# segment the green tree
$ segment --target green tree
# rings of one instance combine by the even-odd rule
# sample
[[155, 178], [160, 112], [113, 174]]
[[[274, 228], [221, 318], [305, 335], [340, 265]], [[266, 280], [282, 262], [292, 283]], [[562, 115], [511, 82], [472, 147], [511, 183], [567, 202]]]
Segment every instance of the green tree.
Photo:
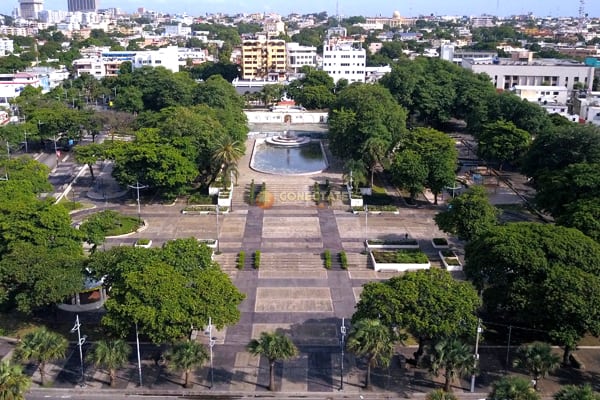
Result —
[[426, 344], [431, 341], [435, 341], [448, 337], [471, 338], [476, 330], [477, 324], [476, 312], [480, 305], [480, 300], [476, 290], [469, 282], [456, 281], [449, 272], [439, 269], [412, 272], [381, 282], [370, 282], [365, 284], [352, 319], [353, 323], [362, 319], [379, 319], [388, 327], [398, 327], [404, 329], [418, 340], [419, 347], [414, 355], [418, 362]]
[[448, 209], [437, 214], [434, 218], [435, 222], [441, 230], [450, 234], [456, 235], [460, 238], [468, 241], [473, 239], [485, 232], [498, 223], [499, 210], [490, 204], [484, 186], [473, 186], [465, 192], [451, 200], [449, 204]]
[[539, 394], [531, 387], [528, 380], [517, 376], [505, 376], [494, 382], [492, 391], [490, 395], [490, 400], [540, 400], [541, 398]]
[[144, 105], [143, 94], [142, 90], [135, 86], [126, 86], [120, 88], [116, 96], [112, 102], [112, 105], [115, 109], [132, 113], [138, 113], [144, 110]]
[[13, 356], [17, 360], [23, 362], [33, 362], [37, 363], [41, 381], [41, 385], [44, 386], [46, 382], [46, 373], [45, 369], [47, 362], [58, 359], [64, 358], [68, 344], [67, 340], [62, 336], [54, 332], [49, 331], [44, 327], [40, 327], [24, 335], [21, 341], [18, 343]]
[[5, 400], [25, 400], [25, 393], [31, 385], [31, 381], [29, 377], [23, 373], [21, 365], [12, 365], [8, 360], [0, 362], [0, 399]]
[[590, 385], [579, 386], [571, 385], [566, 385], [561, 388], [558, 392], [554, 394], [554, 400], [600, 400], [600, 394], [594, 391]]
[[47, 166], [32, 158], [26, 156], [8, 159], [0, 160], [0, 169], [8, 175], [8, 179], [19, 185], [25, 185], [35, 194], [47, 193], [52, 190], [52, 186], [48, 180], [48, 177], [50, 170]]
[[556, 223], [563, 226], [572, 227], [577, 229], [598, 242], [600, 242], [600, 201], [595, 198], [591, 199], [582, 199], [572, 202], [564, 207], [564, 212], [556, 218]]
[[116, 383], [116, 371], [124, 366], [128, 361], [129, 354], [131, 353], [131, 348], [123, 339], [118, 339], [114, 340], [101, 340], [95, 343], [91, 351], [88, 355], [88, 360], [92, 362], [97, 367], [104, 366], [109, 372], [110, 386], [113, 387]]
[[457, 375], [462, 376], [472, 372], [474, 367], [473, 356], [470, 346], [464, 343], [460, 339], [454, 338], [446, 338], [439, 341], [430, 349], [429, 358], [429, 369], [431, 373], [437, 377], [443, 369], [444, 383], [444, 391], [449, 392], [451, 389], [450, 385]]
[[106, 314], [101, 323], [120, 337], [130, 332], [134, 323], [138, 323], [139, 332], [147, 335], [153, 343], [173, 342], [189, 335], [191, 326], [203, 326], [210, 317], [217, 328], [238, 322], [241, 314], [237, 307], [245, 297], [232, 283], [228, 276], [211, 259], [211, 253], [206, 247], [199, 244], [196, 239], [177, 239], [163, 248], [145, 249], [129, 247], [114, 248], [105, 252], [95, 252], [89, 259], [86, 265], [95, 277], [105, 277], [105, 285], [111, 288], [111, 297], [105, 302]]
[[411, 201], [414, 201], [418, 193], [422, 192], [429, 172], [420, 155], [414, 151], [410, 150], [404, 150], [396, 154], [390, 170], [392, 182], [399, 187], [408, 191], [409, 192]]
[[488, 313], [497, 318], [504, 318], [506, 322], [547, 330], [552, 341], [564, 347], [563, 364], [569, 365], [570, 352], [585, 333], [600, 334], [600, 312], [595, 306], [600, 300], [600, 272], [597, 260], [600, 255], [600, 245], [576, 229], [533, 223], [512, 223], [504, 226], [497, 226], [488, 230], [485, 235], [478, 236], [466, 246], [466, 263], [464, 270], [467, 276], [483, 293], [484, 304]]
[[209, 356], [204, 346], [196, 341], [186, 340], [175, 344], [167, 356], [169, 368], [178, 371], [184, 371], [185, 377], [183, 387], [187, 388], [191, 387], [189, 377], [195, 368], [201, 366], [209, 357]]
[[539, 380], [544, 378], [550, 372], [552, 372], [559, 367], [561, 360], [559, 356], [553, 353], [550, 344], [539, 342], [534, 342], [527, 345], [523, 345], [518, 348], [515, 359], [513, 363], [514, 367], [525, 369], [532, 377], [534, 382], [533, 386], [536, 391], [538, 388]]
[[74, 148], [75, 159], [77, 163], [87, 165], [91, 176], [94, 181], [95, 177], [93, 167], [96, 162], [100, 160], [104, 157], [105, 145], [92, 143], [92, 144], [83, 145], [79, 145]]
[[293, 81], [287, 87], [287, 93], [298, 103], [309, 109], [321, 109], [328, 108], [335, 99], [334, 91], [335, 87], [334, 80], [324, 71], [308, 67], [303, 69], [304, 77]]
[[500, 171], [506, 162], [513, 163], [518, 162], [531, 142], [531, 136], [528, 132], [518, 128], [511, 122], [500, 121], [502, 120], [484, 125], [482, 130], [477, 134], [478, 146], [477, 151], [479, 156], [485, 160], [498, 163]]
[[298, 354], [298, 350], [290, 338], [280, 333], [276, 333], [262, 332], [259, 338], [251, 340], [248, 345], [247, 348], [250, 353], [254, 355], [263, 356], [267, 358], [269, 363], [269, 390], [275, 391], [274, 370], [275, 362], [278, 360], [285, 360], [296, 357]]
[[[399, 142], [406, 129], [406, 114], [386, 89], [378, 85], [356, 84], [349, 86], [338, 94], [329, 114], [329, 135], [330, 147], [333, 154], [346, 160], [362, 161], [369, 169], [370, 174], [377, 164], [373, 162], [373, 155], [377, 153], [377, 159], [381, 159], [380, 154], [388, 154]], [[376, 144], [373, 148], [378, 150], [374, 153], [364, 151], [370, 147], [367, 143]], [[383, 147], [386, 151], [379, 151]]]
[[353, 322], [352, 329], [348, 337], [347, 346], [350, 351], [361, 357], [366, 357], [367, 361], [367, 370], [365, 388], [370, 388], [371, 382], [371, 368], [379, 365], [388, 366], [393, 355], [394, 347], [394, 335], [390, 328], [382, 324], [381, 321], [372, 319], [363, 319]]
[[559, 217], [564, 214], [569, 205], [573, 208], [573, 204], [579, 201], [595, 199], [600, 193], [600, 178], [596, 172], [600, 166], [600, 163], [595, 163], [581, 162], [583, 163], [572, 164], [562, 169], [548, 172], [540, 176], [536, 182], [537, 192], [535, 198], [536, 205], [543, 210], [547, 211], [555, 217]]

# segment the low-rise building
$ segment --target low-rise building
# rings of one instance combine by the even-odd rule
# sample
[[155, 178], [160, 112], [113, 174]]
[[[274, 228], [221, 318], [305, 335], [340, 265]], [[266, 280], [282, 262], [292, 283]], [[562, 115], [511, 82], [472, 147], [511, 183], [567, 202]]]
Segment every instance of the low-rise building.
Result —
[[7, 38], [3, 37], [4, 38], [0, 38], [0, 56], [4, 56], [13, 53], [14, 49], [14, 43], [12, 39]]
[[31, 86], [37, 88], [41, 87], [41, 82], [37, 74], [20, 72], [13, 74], [0, 74], [0, 107], [10, 107], [10, 103], [14, 98], [18, 97], [23, 89], [27, 86]]
[[581, 83], [585, 89], [591, 90], [594, 76], [594, 68], [578, 62], [567, 60], [543, 59], [533, 59], [529, 61], [499, 58], [488, 60], [464, 59], [462, 63], [463, 67], [471, 70], [475, 73], [485, 73], [490, 77], [492, 82], [497, 89], [507, 90], [517, 86], [549, 86], [553, 87], [562, 86], [571, 91], [576, 83]]
[[293, 73], [299, 72], [302, 67], [307, 66], [317, 68], [317, 51], [316, 47], [312, 46], [303, 46], [298, 43], [292, 43], [287, 43], [286, 46], [288, 66], [288, 70]]

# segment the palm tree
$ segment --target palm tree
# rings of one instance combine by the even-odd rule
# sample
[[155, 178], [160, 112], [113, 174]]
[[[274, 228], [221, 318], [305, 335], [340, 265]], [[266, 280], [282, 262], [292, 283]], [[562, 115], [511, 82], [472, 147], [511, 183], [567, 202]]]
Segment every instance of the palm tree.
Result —
[[538, 390], [538, 381], [544, 378], [548, 373], [553, 371], [560, 366], [561, 359], [559, 355], [553, 353], [550, 345], [542, 342], [534, 342], [530, 344], [520, 346], [516, 353], [516, 357], [513, 363], [514, 367], [526, 369], [531, 376], [532, 376], [534, 384], [534, 389]]
[[274, 378], [274, 368], [276, 360], [286, 360], [294, 357], [298, 355], [298, 350], [290, 338], [280, 333], [276, 333], [262, 332], [259, 339], [254, 339], [250, 341], [247, 347], [248, 351], [252, 354], [267, 357], [269, 364], [269, 390], [273, 391], [275, 389]]
[[590, 385], [580, 386], [571, 385], [567, 385], [562, 388], [556, 393], [554, 395], [554, 400], [600, 400], [600, 394], [594, 391]]
[[367, 371], [365, 388], [370, 388], [371, 382], [371, 367], [378, 365], [388, 366], [394, 351], [394, 345], [393, 334], [388, 327], [382, 324], [379, 320], [369, 319], [364, 319], [358, 321], [353, 327], [348, 337], [347, 345], [349, 350], [359, 356], [365, 356], [367, 359]]
[[109, 371], [110, 383], [111, 388], [116, 382], [116, 370], [122, 368], [127, 363], [128, 357], [131, 352], [131, 348], [124, 340], [118, 339], [116, 340], [102, 340], [97, 342], [88, 356], [88, 359], [96, 366], [103, 366]]
[[209, 358], [207, 351], [203, 345], [195, 341], [187, 340], [175, 344], [172, 349], [167, 355], [168, 365], [171, 370], [184, 370], [185, 376], [183, 387], [188, 389], [190, 386], [189, 377], [192, 370], [201, 365]]
[[540, 395], [530, 386], [530, 382], [524, 378], [516, 376], [506, 376], [493, 383], [493, 389], [490, 395], [490, 400], [540, 400]]
[[64, 358], [68, 344], [67, 340], [62, 336], [54, 332], [49, 331], [44, 327], [40, 327], [26, 334], [16, 347], [14, 355], [15, 359], [21, 361], [33, 361], [38, 363], [38, 369], [40, 374], [41, 384], [45, 385], [45, 371], [46, 363], [53, 360]]
[[217, 143], [217, 145], [212, 155], [212, 160], [216, 165], [218, 172], [222, 173], [224, 182], [228, 182], [230, 174], [234, 174], [237, 178], [237, 167], [233, 168], [232, 166], [236, 166], [239, 160], [243, 157], [245, 150], [244, 145], [241, 143], [232, 139], [232, 138], [228, 136]]
[[2, 361], [0, 364], [0, 399], [5, 400], [25, 400], [24, 394], [28, 389], [31, 383], [30, 378], [22, 373], [22, 367], [19, 365], [12, 365], [7, 361]]
[[457, 375], [461, 376], [473, 371], [474, 366], [473, 355], [469, 346], [456, 338], [447, 338], [439, 341], [431, 348], [429, 356], [430, 356], [430, 372], [437, 377], [442, 369], [444, 372], [444, 391], [449, 392], [451, 383]]
[[362, 150], [363, 154], [363, 159], [365, 159], [367, 165], [370, 173], [370, 187], [373, 188], [374, 178], [374, 174], [379, 167], [379, 171], [383, 169], [382, 163], [386, 155], [387, 151], [387, 145], [385, 141], [375, 136], [370, 138], [365, 142]]
[[456, 396], [452, 393], [446, 392], [445, 391], [440, 389], [437, 389], [427, 394], [426, 399], [427, 400], [458, 400]]

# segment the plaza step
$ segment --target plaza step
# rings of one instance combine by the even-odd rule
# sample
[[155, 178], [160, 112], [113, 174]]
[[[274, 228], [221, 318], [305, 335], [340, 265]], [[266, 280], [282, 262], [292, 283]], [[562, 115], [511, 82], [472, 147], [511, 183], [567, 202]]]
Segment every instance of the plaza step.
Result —
[[[293, 184], [282, 182], [270, 182], [266, 179], [265, 181], [267, 192], [273, 196], [274, 206], [286, 206], [290, 205], [297, 206], [314, 206], [312, 187], [307, 184]], [[237, 192], [235, 189], [232, 201], [234, 207], [239, 206], [248, 206], [249, 204], [251, 183], [239, 184]], [[262, 189], [263, 182], [255, 183], [255, 200]]]
[[261, 253], [261, 258], [260, 269], [275, 269], [279, 270], [283, 269], [306, 270], [323, 269], [323, 263], [322, 254], [320, 253]]
[[364, 269], [368, 267], [369, 266], [368, 259], [367, 255], [366, 254], [346, 252], [348, 263], [348, 269]]

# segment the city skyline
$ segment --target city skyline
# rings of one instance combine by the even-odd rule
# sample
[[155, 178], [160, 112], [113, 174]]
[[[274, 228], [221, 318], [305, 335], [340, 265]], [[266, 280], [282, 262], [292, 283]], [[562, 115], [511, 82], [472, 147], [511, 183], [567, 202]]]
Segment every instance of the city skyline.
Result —
[[[394, 11], [399, 11], [402, 16], [437, 15], [477, 15], [488, 14], [502, 16], [532, 13], [537, 16], [578, 16], [580, 2], [576, 0], [566, 2], [556, 0], [528, 2], [513, 0], [501, 0], [482, 2], [475, 0], [464, 0], [460, 2], [446, 2], [438, 0], [410, 0], [391, 4], [386, 0], [373, 0], [369, 2], [345, 1], [339, 0], [339, 14], [345, 16], [391, 16]], [[220, 12], [228, 14], [262, 12], [273, 12], [285, 15], [295, 12], [302, 14], [315, 13], [327, 11], [329, 15], [336, 15], [336, 1], [332, 0], [326, 2], [314, 0], [305, 0], [300, 4], [286, 0], [266, 0], [260, 3], [244, 0], [240, 1], [220, 0], [181, 0], [177, 2], [170, 2], [166, 0], [138, 0], [128, 1], [125, 6], [121, 0], [101, 0], [98, 8], [120, 8], [125, 12], [132, 12], [141, 7], [151, 10], [169, 13], [186, 13], [190, 15], [201, 15]], [[67, 10], [67, 0], [44, 0], [44, 9], [53, 10]], [[585, 12], [591, 17], [600, 17], [600, 3], [588, 0], [585, 5]], [[0, 4], [0, 13], [9, 15], [18, 4], [18, 0], [8, 0]]]

